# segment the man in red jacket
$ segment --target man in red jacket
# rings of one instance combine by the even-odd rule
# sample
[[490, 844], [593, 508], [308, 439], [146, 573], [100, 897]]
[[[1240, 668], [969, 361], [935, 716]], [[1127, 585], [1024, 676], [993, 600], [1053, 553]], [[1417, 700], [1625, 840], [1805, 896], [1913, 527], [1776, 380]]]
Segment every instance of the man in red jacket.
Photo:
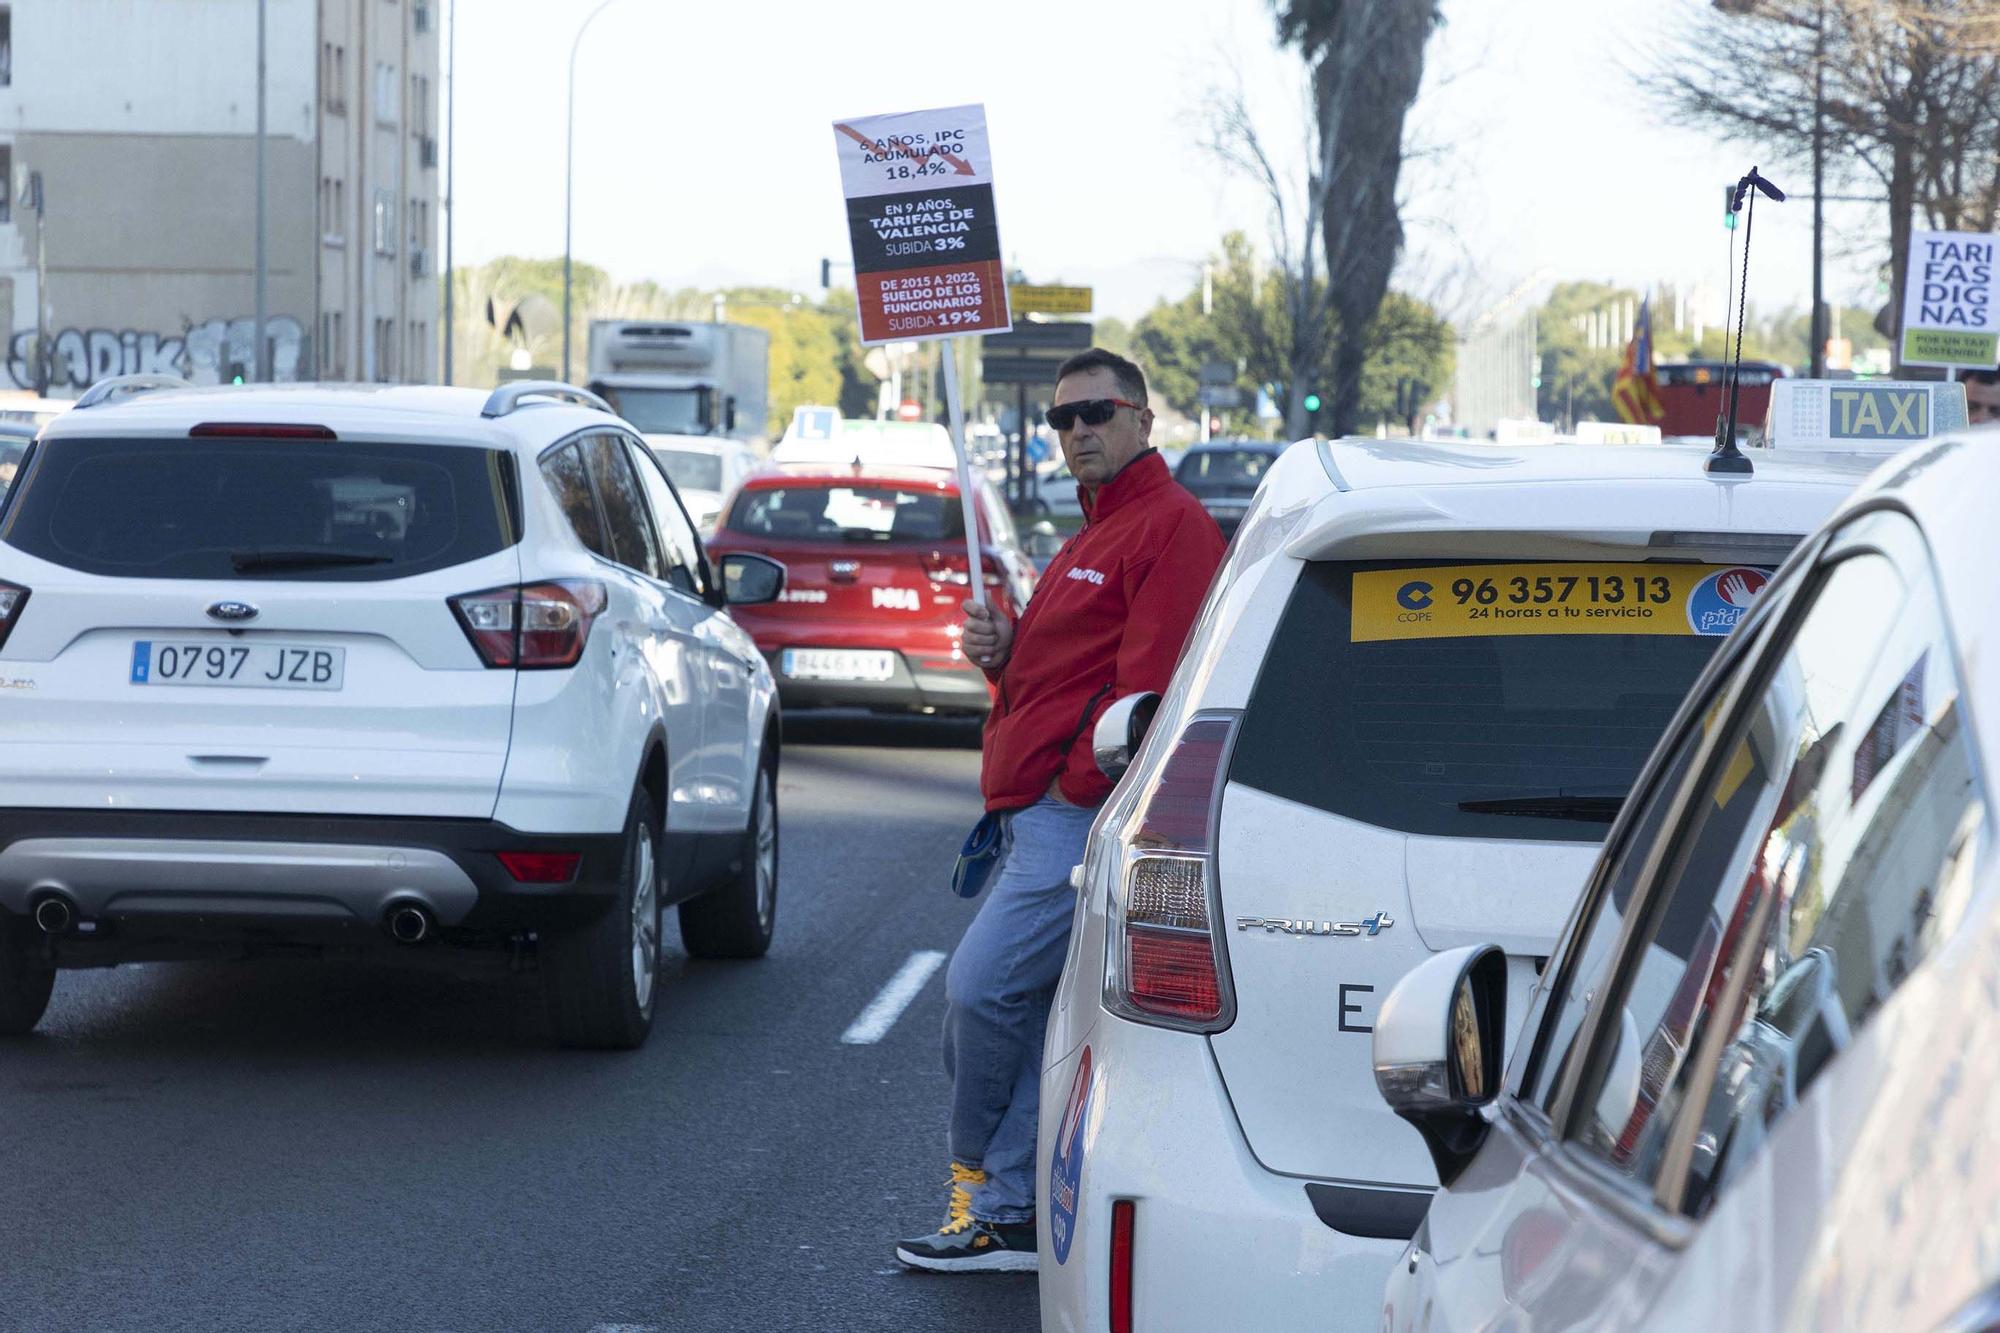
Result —
[[1076, 479], [1086, 523], [1049, 565], [1017, 624], [992, 607], [966, 603], [962, 649], [995, 682], [997, 699], [985, 725], [981, 785], [987, 808], [1006, 820], [1004, 862], [948, 968], [944, 1056], [953, 1087], [949, 1134], [952, 1179], [945, 1223], [938, 1231], [899, 1243], [895, 1254], [905, 1265], [935, 1271], [1022, 1271], [1036, 1268], [1034, 1165], [1040, 1064], [1048, 1007], [1065, 959], [1075, 901], [1068, 874], [1081, 861], [1089, 829], [1112, 785], [1095, 767], [1091, 737], [1098, 716], [1129, 693], [1164, 691], [1225, 547], [1216, 524], [1148, 444], [1152, 421], [1143, 374], [1134, 363], [1096, 348], [1062, 364], [1049, 419]]

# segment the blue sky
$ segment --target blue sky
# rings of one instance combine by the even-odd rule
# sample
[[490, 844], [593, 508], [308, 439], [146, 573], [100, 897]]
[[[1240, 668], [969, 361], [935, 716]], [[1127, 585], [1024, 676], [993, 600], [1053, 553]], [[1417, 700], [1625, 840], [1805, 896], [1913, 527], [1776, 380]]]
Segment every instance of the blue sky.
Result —
[[[917, 9], [843, 0], [744, 0], [721, 6], [674, 0], [615, 0], [584, 35], [577, 62], [576, 254], [624, 277], [697, 285], [753, 281], [813, 291], [821, 256], [845, 257], [846, 237], [829, 122], [838, 117], [984, 101], [990, 118], [1003, 245], [1034, 281], [1095, 283], [1101, 311], [1133, 317], [1163, 293], [1179, 294], [1224, 229], [1266, 233], [1266, 210], [1256, 190], [1218, 164], [1199, 142], [1204, 101], [1239, 75], [1273, 143], [1295, 143], [1301, 116], [1296, 59], [1271, 49], [1268, 0], [935, 0]], [[1718, 188], [1750, 166], [1755, 153], [1661, 124], [1631, 72], [1694, 0], [1445, 0], [1446, 26], [1433, 41], [1411, 141], [1424, 151], [1405, 171], [1411, 244], [1403, 284], [1447, 296], [1464, 313], [1534, 275], [1722, 286], [1726, 255]], [[565, 68], [572, 37], [597, 0], [458, 0], [457, 256], [466, 263], [502, 254], [561, 254]], [[1760, 208], [1750, 297], [1760, 306], [1803, 305], [1809, 290], [1809, 204]], [[1878, 209], [1830, 205], [1829, 299], [1873, 299], [1872, 259], [1839, 256], [1869, 249], [1883, 226]], [[1765, 173], [1802, 192], [1807, 182], [1764, 162]]]

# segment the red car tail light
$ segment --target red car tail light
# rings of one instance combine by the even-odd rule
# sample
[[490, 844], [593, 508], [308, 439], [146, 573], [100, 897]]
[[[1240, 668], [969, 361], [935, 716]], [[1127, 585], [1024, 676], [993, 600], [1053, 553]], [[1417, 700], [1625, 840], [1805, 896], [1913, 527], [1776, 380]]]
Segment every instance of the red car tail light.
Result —
[[[965, 553], [934, 550], [923, 555], [927, 577], [934, 583], [962, 586], [970, 585], [969, 563]], [[1004, 579], [998, 571], [998, 559], [992, 551], [982, 551], [982, 567], [983, 583], [991, 589], [1003, 586]]]
[[1115, 1012], [1138, 1021], [1208, 1031], [1221, 1030], [1233, 1016], [1233, 994], [1228, 984], [1223, 940], [1216, 926], [1217, 894], [1213, 831], [1236, 719], [1210, 715], [1191, 719], [1165, 760], [1150, 777], [1127, 823], [1136, 830], [1126, 840], [1121, 892], [1113, 897], [1106, 974], [1106, 1004]]
[[582, 657], [591, 626], [608, 604], [604, 586], [591, 580], [564, 580], [493, 589], [451, 597], [447, 602], [485, 665], [494, 668], [547, 669], [573, 667]]
[[22, 586], [0, 581], [0, 647], [4, 645], [13, 627], [19, 620], [30, 595], [30, 590]]
[[580, 853], [517, 852], [500, 852], [496, 857], [514, 880], [523, 883], [566, 883], [574, 879], [581, 859]]

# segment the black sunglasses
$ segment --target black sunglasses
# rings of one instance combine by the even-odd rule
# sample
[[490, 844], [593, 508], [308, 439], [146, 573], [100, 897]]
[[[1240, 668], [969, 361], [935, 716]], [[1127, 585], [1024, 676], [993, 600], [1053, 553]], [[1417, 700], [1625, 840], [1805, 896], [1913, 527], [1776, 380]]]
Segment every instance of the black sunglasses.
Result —
[[1044, 414], [1048, 425], [1058, 432], [1068, 432], [1079, 421], [1086, 425], [1097, 426], [1108, 423], [1120, 407], [1132, 408], [1135, 412], [1145, 410], [1141, 405], [1117, 398], [1105, 398], [1073, 402], [1052, 407]]

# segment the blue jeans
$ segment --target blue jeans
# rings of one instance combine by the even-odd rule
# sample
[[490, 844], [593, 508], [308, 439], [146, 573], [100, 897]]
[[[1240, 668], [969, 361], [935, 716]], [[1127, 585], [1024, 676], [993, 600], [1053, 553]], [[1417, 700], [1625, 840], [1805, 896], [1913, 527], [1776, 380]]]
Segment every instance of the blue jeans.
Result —
[[1049, 1008], [1066, 956], [1076, 898], [1068, 877], [1080, 860], [1097, 811], [1047, 797], [1009, 816], [1005, 857], [980, 909], [952, 957], [947, 974], [943, 1056], [952, 1089], [949, 1141], [952, 1160], [987, 1172], [986, 1183], [973, 1192], [972, 1215], [990, 1223], [1029, 1221], [1035, 1213], [1034, 1171], [1041, 1058]]

